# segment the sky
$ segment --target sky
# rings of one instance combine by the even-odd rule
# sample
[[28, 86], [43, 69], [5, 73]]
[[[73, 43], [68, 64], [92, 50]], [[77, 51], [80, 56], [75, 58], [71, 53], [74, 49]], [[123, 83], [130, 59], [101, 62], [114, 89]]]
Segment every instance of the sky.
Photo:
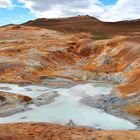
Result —
[[140, 0], [0, 0], [0, 26], [8, 24], [18, 24], [22, 23], [38, 18], [50, 18], [67, 17], [81, 15], [88, 15], [93, 16], [103, 21], [108, 21], [112, 22], [124, 20], [139, 19], [140, 17]]

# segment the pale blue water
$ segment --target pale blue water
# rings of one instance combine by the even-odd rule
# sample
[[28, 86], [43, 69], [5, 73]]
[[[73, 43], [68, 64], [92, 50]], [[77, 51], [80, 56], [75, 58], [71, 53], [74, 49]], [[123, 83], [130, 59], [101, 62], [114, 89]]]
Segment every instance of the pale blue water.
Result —
[[[112, 89], [112, 86], [107, 84], [103, 84], [87, 83], [89, 84], [77, 85], [68, 89], [61, 88], [55, 89], [51, 89], [46, 87], [33, 85], [31, 86], [20, 87], [16, 85], [6, 84], [0, 84], [0, 87], [9, 87], [11, 88], [10, 92], [15, 93], [20, 93], [24, 95], [27, 95], [33, 98], [45, 93], [49, 91], [56, 91], [60, 94], [59, 95], [55, 100], [55, 101], [47, 105], [41, 106], [42, 107], [37, 107], [33, 105], [31, 106], [32, 110], [31, 110], [21, 113], [16, 114], [12, 116], [1, 118], [0, 119], [0, 123], [22, 122], [45, 122], [61, 124], [67, 124], [71, 119], [76, 124], [74, 125], [82, 126], [99, 128], [107, 130], [122, 130], [135, 129], [136, 127], [135, 125], [128, 121], [108, 114], [100, 110], [90, 107], [79, 102], [79, 100], [85, 96], [89, 95], [92, 96], [99, 94], [109, 94]], [[30, 91], [26, 90], [30, 88]], [[3, 90], [1, 91], [5, 91], [7, 90]]]

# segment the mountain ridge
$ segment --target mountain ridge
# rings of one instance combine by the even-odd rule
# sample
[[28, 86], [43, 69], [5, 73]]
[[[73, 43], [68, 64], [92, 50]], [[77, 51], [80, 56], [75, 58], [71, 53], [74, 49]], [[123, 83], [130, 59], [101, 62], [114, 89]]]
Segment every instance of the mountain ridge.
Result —
[[60, 31], [60, 32], [71, 33], [87, 32], [90, 33], [98, 33], [100, 32], [107, 33], [112, 36], [112, 35], [121, 34], [123, 35], [129, 33], [133, 31], [140, 31], [140, 19], [127, 21], [111, 22], [104, 22], [97, 19], [93, 17], [89, 16], [75, 16], [77, 17], [59, 18], [51, 19], [41, 18], [26, 22], [20, 25], [31, 26], [36, 26], [42, 28], [43, 28]]

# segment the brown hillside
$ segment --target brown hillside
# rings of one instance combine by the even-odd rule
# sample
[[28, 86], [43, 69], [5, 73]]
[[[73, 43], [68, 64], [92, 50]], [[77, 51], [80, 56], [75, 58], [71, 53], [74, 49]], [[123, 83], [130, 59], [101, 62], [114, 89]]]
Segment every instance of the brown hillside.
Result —
[[87, 32], [97, 34], [101, 33], [105, 33], [110, 35], [123, 34], [123, 35], [126, 34], [133, 32], [139, 32], [140, 30], [140, 20], [126, 21], [118, 22], [114, 23], [108, 22], [103, 22], [93, 17], [89, 16], [79, 16], [75, 17], [67, 18], [49, 19], [45, 19], [45, 18], [33, 20], [23, 24], [24, 25], [31, 26], [35, 26], [39, 27], [44, 28], [55, 30], [67, 33], [72, 33]]

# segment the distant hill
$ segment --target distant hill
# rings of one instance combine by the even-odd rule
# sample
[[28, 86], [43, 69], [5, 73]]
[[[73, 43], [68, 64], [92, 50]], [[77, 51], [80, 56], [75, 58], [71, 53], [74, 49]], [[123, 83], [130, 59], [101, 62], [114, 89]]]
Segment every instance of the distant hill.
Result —
[[55, 30], [67, 33], [73, 33], [84, 32], [95, 33], [93, 34], [98, 33], [102, 32], [103, 33], [107, 33], [110, 35], [121, 34], [125, 34], [129, 33], [136, 32], [140, 31], [140, 20], [123, 21], [119, 22], [103, 22], [93, 17], [89, 16], [75, 16], [77, 17], [64, 18], [50, 19], [42, 18], [30, 21], [23, 24], [23, 25], [30, 26], [35, 26], [39, 27], [44, 28]]

